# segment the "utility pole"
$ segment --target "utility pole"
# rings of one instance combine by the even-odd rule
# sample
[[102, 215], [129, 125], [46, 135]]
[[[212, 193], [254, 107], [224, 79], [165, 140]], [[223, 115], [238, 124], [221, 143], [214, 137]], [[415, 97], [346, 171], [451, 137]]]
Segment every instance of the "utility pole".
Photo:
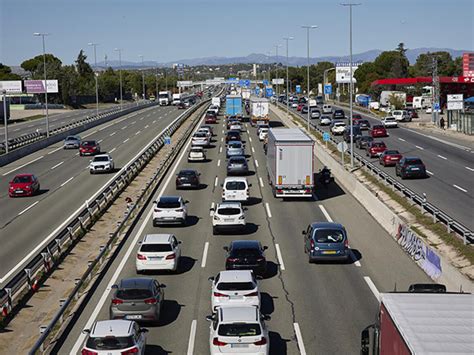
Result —
[[[275, 76], [278, 81], [278, 62], [279, 58], [278, 53], [278, 48], [281, 47], [281, 44], [275, 44], [274, 47], [275, 47], [276, 55], [276, 71]], [[277, 80], [276, 88], [277, 98], [279, 95], [279, 85]]]
[[8, 123], [7, 110], [6, 95], [6, 91], [4, 88], [2, 92], [3, 96], [3, 109], [4, 121], [4, 125], [5, 145], [5, 153], [7, 154], [9, 153], [8, 134]]
[[289, 41], [295, 39], [292, 37], [286, 37], [282, 38], [286, 41], [286, 58], [287, 56], [286, 65], [286, 101], [287, 115], [287, 119], [289, 116], [289, 64], [288, 47]]

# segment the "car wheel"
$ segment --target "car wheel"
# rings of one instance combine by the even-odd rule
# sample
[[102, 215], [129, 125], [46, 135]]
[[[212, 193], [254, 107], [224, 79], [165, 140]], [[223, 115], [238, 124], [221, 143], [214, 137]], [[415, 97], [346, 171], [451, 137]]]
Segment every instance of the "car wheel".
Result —
[[402, 172], [400, 172], [400, 176], [402, 180], [406, 179], [406, 174], [405, 174]]
[[310, 253], [308, 253], [308, 262], [309, 264], [313, 264], [314, 262], [311, 257]]
[[213, 226], [213, 235], [218, 235], [218, 229], [217, 228]]
[[154, 219], [152, 223], [153, 225], [153, 227], [158, 227], [158, 224]]

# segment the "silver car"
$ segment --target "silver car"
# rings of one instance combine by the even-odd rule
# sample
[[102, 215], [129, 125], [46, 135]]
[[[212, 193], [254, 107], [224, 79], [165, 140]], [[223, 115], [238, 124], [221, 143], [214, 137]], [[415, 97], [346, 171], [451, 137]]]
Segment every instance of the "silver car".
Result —
[[81, 140], [80, 136], [74, 135], [70, 135], [72, 136], [67, 136], [63, 144], [63, 149], [78, 149], [81, 143]]
[[164, 298], [164, 293], [163, 286], [157, 280], [150, 278], [131, 278], [121, 280], [119, 284], [111, 286], [115, 291], [109, 307], [110, 319], [122, 319], [140, 321], [146, 321], [157, 322], [159, 319]]
[[230, 141], [227, 143], [227, 147], [226, 154], [227, 158], [231, 157], [232, 156], [244, 156], [245, 154], [244, 150], [245, 148], [241, 141]]
[[227, 173], [229, 176], [232, 175], [244, 175], [248, 174], [249, 168], [248, 169], [248, 164], [246, 158], [243, 156], [233, 156], [228, 159], [227, 166]]

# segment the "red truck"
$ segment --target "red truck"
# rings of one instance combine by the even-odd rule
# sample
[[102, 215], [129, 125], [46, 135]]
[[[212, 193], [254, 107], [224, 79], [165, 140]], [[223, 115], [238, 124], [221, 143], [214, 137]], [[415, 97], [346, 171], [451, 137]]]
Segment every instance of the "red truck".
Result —
[[474, 307], [474, 296], [469, 293], [458, 293], [446, 292], [446, 286], [438, 284], [416, 284], [410, 286], [409, 292], [382, 293], [377, 322], [365, 328], [362, 333], [361, 340], [361, 355], [394, 355], [449, 354], [474, 354], [474, 337], [473, 333]]

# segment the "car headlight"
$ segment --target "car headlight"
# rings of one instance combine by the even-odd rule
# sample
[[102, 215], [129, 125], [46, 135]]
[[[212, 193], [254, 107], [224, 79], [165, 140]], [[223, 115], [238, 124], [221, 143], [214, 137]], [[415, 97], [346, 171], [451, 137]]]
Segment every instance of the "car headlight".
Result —
[[245, 218], [244, 214], [243, 216], [242, 214], [239, 218], [239, 220], [244, 220]]
[[221, 219], [216, 215], [214, 215], [213, 218], [215, 221], [219, 221]]

